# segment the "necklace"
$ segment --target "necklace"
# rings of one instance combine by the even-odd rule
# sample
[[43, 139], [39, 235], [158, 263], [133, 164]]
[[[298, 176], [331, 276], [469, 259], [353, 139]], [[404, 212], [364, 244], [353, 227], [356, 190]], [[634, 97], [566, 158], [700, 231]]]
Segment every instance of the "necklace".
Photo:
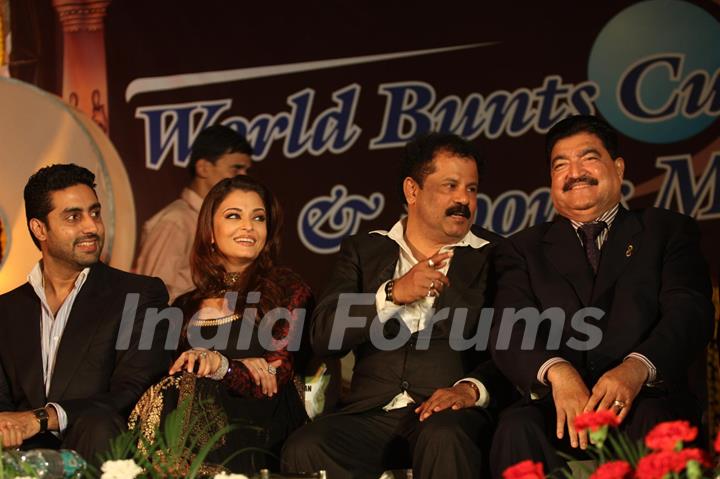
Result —
[[194, 319], [190, 321], [189, 325], [192, 327], [204, 327], [217, 326], [230, 323], [240, 318], [240, 314], [236, 313], [218, 318], [208, 319]]

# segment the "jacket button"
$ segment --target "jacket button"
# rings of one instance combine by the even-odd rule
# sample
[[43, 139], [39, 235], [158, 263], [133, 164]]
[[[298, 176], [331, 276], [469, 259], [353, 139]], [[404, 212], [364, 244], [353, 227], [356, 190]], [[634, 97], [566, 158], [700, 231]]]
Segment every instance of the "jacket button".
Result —
[[409, 383], [406, 381], [402, 381], [400, 385], [400, 386], [402, 390], [406, 390], [409, 389]]

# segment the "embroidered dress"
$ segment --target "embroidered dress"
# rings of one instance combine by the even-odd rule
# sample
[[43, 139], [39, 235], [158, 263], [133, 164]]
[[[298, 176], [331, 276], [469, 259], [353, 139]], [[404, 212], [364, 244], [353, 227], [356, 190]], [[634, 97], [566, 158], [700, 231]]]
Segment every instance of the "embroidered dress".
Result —
[[[136, 406], [130, 418], [130, 427], [140, 427], [143, 437], [151, 441], [158, 427], [162, 427], [164, 417], [184, 401], [188, 401], [186, 426], [191, 437], [197, 439], [195, 450], [187, 452], [189, 460], [204, 445], [215, 432], [228, 425], [234, 428], [220, 438], [206, 459], [206, 472], [212, 472], [212, 464], [224, 464], [230, 471], [251, 474], [262, 468], [279, 469], [278, 460], [283, 441], [297, 428], [307, 421], [305, 409], [294, 383], [294, 357], [287, 347], [287, 340], [291, 339], [296, 327], [303, 329], [301, 322], [312, 313], [304, 309], [311, 306], [312, 298], [308, 286], [292, 271], [278, 268], [272, 276], [279, 279], [276, 284], [283, 298], [281, 304], [273, 306], [282, 312], [272, 320], [261, 311], [256, 314], [262, 321], [256, 319], [251, 308], [260, 309], [258, 304], [244, 304], [236, 309], [237, 314], [217, 318], [199, 319], [195, 315], [202, 301], [191, 292], [180, 297], [174, 304], [184, 311], [185, 324], [182, 335], [182, 345], [178, 354], [197, 344], [196, 340], [220, 339], [228, 347], [215, 349], [229, 359], [230, 368], [221, 381], [197, 377], [187, 372], [166, 378], [146, 392]], [[266, 397], [240, 359], [262, 357], [269, 363], [280, 359], [281, 363], [276, 369], [278, 392], [271, 397]], [[238, 291], [238, 302], [243, 303], [254, 294]]]

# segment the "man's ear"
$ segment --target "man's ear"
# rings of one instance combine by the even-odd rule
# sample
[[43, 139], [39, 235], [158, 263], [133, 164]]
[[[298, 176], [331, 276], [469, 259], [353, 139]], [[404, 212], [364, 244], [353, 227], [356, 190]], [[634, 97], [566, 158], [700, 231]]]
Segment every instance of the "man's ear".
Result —
[[42, 242], [47, 240], [47, 229], [48, 229], [46, 224], [40, 220], [35, 218], [31, 218], [29, 222], [29, 226], [31, 231], [33, 235], [38, 241]]
[[414, 179], [410, 177], [406, 177], [403, 182], [403, 191], [406, 201], [408, 205], [415, 204], [418, 190], [420, 187]]
[[623, 157], [619, 157], [614, 160], [614, 162], [615, 168], [618, 175], [621, 180], [624, 178], [625, 165]]
[[195, 166], [195, 176], [201, 178], [207, 178], [209, 175], [209, 169], [212, 165], [212, 163], [204, 158], [201, 158], [196, 161]]

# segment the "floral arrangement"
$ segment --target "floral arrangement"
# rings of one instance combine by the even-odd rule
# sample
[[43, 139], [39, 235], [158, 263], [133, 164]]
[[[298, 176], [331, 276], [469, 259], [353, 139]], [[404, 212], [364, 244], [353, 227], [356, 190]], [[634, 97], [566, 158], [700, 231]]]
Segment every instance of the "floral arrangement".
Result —
[[[689, 448], [684, 445], [696, 439], [698, 431], [686, 421], [672, 421], [658, 424], [647, 434], [643, 442], [634, 443], [614, 429], [619, 425], [619, 419], [613, 412], [605, 410], [581, 414], [575, 418], [575, 426], [578, 431], [588, 430], [591, 444], [587, 450], [595, 465], [595, 469], [585, 468], [586, 475], [591, 479], [695, 479], [720, 478], [720, 468], [712, 466], [710, 453], [697, 448]], [[543, 479], [547, 477], [542, 464], [527, 459], [503, 471], [503, 479]], [[714, 443], [714, 451], [720, 455], [720, 433]], [[573, 477], [567, 472], [562, 471], [567, 478]]]

